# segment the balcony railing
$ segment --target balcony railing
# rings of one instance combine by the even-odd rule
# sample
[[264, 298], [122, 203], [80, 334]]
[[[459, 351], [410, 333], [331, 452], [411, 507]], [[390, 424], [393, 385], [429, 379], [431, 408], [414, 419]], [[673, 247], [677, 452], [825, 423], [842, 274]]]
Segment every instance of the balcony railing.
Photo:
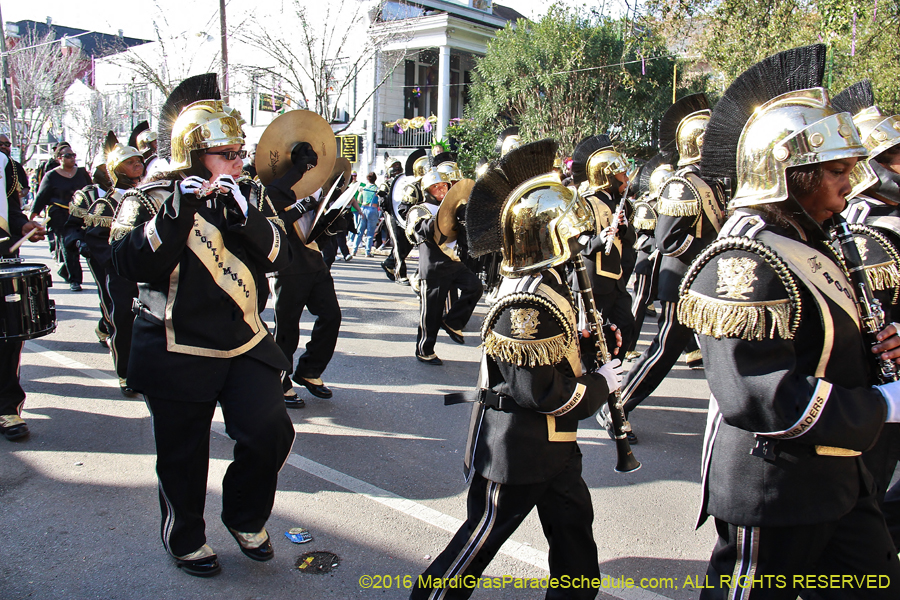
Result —
[[411, 128], [399, 133], [392, 127], [382, 126], [381, 146], [386, 147], [426, 147], [430, 145], [434, 136], [433, 131], [425, 131], [424, 128], [420, 129]]

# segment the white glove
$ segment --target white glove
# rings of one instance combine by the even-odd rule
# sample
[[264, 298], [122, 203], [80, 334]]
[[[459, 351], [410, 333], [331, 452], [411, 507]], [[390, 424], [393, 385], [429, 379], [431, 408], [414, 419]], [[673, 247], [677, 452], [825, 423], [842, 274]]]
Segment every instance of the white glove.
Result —
[[248, 203], [235, 181], [230, 175], [220, 175], [214, 184], [223, 190], [227, 190], [233, 197], [239, 206], [244, 216], [246, 217], [248, 213]]
[[179, 184], [180, 190], [183, 195], [193, 194], [199, 196], [205, 184], [205, 180], [197, 176], [189, 176], [181, 181]]
[[875, 387], [883, 396], [887, 403], [887, 413], [886, 422], [891, 423], [896, 423], [900, 422], [900, 381], [876, 386]]
[[616, 358], [605, 364], [598, 369], [596, 373], [604, 377], [608, 385], [609, 392], [612, 393], [621, 387], [621, 382], [624, 369], [620, 360]]

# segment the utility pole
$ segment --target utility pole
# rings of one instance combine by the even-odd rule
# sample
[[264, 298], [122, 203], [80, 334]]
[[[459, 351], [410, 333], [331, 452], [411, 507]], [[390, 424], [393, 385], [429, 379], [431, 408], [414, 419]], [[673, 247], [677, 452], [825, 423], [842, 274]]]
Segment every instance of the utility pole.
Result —
[[220, 10], [220, 24], [221, 46], [222, 90], [221, 90], [224, 103], [229, 104], [228, 68], [227, 45], [227, 35], [225, 5], [225, 0], [219, 0]]
[[15, 115], [15, 108], [13, 100], [12, 81], [9, 71], [7, 56], [7, 50], [5, 38], [5, 26], [2, 17], [2, 12], [0, 12], [0, 62], [2, 62], [2, 74], [6, 98], [7, 107], [7, 111], [10, 127], [10, 139], [12, 148], [17, 146], [16, 138]]

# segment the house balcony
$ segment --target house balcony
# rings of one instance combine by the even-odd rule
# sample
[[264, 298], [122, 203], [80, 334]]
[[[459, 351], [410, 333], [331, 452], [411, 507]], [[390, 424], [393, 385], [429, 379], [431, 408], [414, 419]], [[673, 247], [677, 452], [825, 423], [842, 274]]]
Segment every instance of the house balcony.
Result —
[[412, 128], [406, 129], [402, 133], [398, 133], [393, 126], [382, 125], [381, 140], [379, 144], [380, 147], [395, 148], [411, 148], [426, 147], [430, 146], [434, 136], [434, 131], [427, 131], [423, 128], [418, 129]]

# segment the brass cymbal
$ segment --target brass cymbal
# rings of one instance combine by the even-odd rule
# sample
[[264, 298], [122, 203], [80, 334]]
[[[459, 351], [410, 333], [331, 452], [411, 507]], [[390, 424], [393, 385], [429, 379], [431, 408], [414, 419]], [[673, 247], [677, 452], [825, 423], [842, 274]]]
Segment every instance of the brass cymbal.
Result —
[[298, 199], [309, 196], [322, 186], [332, 173], [337, 155], [336, 141], [333, 131], [327, 121], [316, 113], [306, 110], [294, 110], [285, 113], [273, 120], [263, 133], [257, 147], [255, 164], [260, 181], [265, 185], [286, 174], [291, 167], [291, 152], [296, 145], [303, 142], [308, 142], [316, 153], [318, 158], [317, 165], [305, 173], [300, 181], [292, 187]]
[[444, 243], [454, 242], [458, 236], [458, 232], [456, 214], [459, 207], [467, 202], [476, 181], [469, 179], [463, 179], [456, 183], [450, 190], [441, 202], [436, 218], [435, 236], [438, 243], [442, 243], [440, 238], [444, 238]]
[[343, 157], [337, 157], [331, 174], [322, 187], [323, 192], [331, 190], [335, 183], [343, 174], [343, 180], [339, 188], [339, 193], [344, 191], [347, 187], [350, 181], [351, 164], [347, 158]]

